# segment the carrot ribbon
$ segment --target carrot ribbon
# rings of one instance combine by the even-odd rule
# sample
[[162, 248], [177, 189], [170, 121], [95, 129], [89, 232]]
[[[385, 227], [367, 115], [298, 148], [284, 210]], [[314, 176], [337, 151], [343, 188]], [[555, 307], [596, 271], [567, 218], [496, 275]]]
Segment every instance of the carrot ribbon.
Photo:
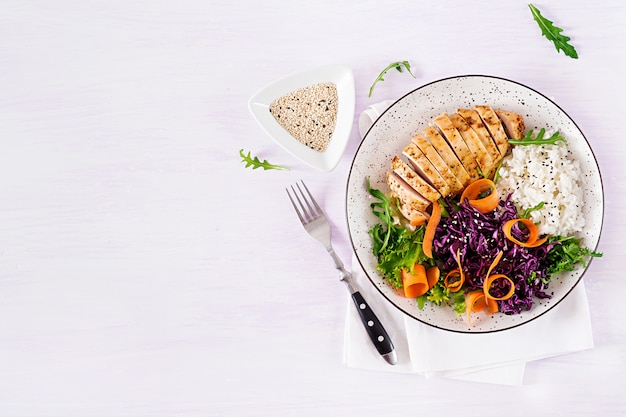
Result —
[[[483, 283], [483, 289], [470, 292], [465, 296], [466, 306], [466, 312], [469, 324], [471, 325], [471, 313], [486, 310], [488, 314], [493, 314], [499, 311], [497, 301], [501, 300], [505, 300], [509, 298], [514, 294], [515, 288], [515, 284], [510, 278], [503, 274], [490, 274], [499, 262], [504, 254], [500, 251], [488, 269], [486, 278]], [[495, 296], [491, 291], [493, 284], [500, 280], [506, 280], [509, 284], [509, 292], [502, 296]]]
[[[540, 246], [548, 240], [548, 236], [539, 239], [539, 232], [538, 227], [529, 219], [519, 218], [507, 221], [502, 227], [502, 229], [507, 239], [523, 247], [532, 248]], [[528, 233], [526, 241], [521, 241], [515, 238], [512, 234], [513, 227], [515, 224], [520, 223], [527, 229]]]
[[492, 211], [498, 207], [499, 199], [496, 189], [495, 183], [489, 179], [485, 178], [476, 181], [468, 185], [463, 192], [461, 196], [460, 202], [464, 204], [467, 198], [469, 205], [477, 209], [482, 213], [486, 213]]
[[450, 270], [446, 275], [444, 279], [444, 286], [452, 292], [458, 292], [461, 288], [465, 282], [465, 274], [462, 267], [460, 257], [460, 249], [458, 249], [456, 258], [458, 267], [458, 269]]
[[415, 298], [424, 294], [438, 282], [440, 274], [439, 268], [435, 266], [426, 269], [424, 265], [416, 263], [412, 272], [406, 269], [401, 270], [401, 276], [403, 285], [404, 295], [408, 298]]
[[433, 256], [432, 254], [433, 242], [437, 226], [441, 218], [441, 207], [439, 202], [435, 201], [432, 205], [432, 210], [430, 218], [428, 221], [425, 232], [422, 246], [424, 254], [431, 259]]

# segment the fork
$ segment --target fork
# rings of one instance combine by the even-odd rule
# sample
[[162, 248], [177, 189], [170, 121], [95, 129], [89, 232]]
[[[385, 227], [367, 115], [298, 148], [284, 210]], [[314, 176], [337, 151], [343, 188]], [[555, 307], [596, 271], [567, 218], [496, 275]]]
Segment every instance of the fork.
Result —
[[372, 342], [381, 356], [391, 365], [396, 365], [397, 358], [393, 343], [383, 326], [362, 295], [352, 278], [352, 274], [345, 269], [343, 263], [333, 249], [331, 242], [331, 231], [329, 221], [303, 181], [292, 186], [286, 189], [289, 198], [302, 224], [309, 235], [325, 247], [332, 258], [340, 275], [340, 281], [344, 282], [349, 290], [362, 322]]

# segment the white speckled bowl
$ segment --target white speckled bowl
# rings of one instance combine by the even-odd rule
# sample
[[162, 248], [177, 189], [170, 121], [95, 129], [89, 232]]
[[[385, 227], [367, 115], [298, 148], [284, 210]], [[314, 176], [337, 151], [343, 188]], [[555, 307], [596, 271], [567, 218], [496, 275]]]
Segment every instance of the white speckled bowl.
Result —
[[582, 171], [585, 203], [584, 208], [587, 223], [586, 232], [581, 236], [586, 247], [593, 249], [597, 248], [603, 223], [604, 201], [602, 182], [597, 162], [588, 142], [573, 120], [557, 105], [539, 92], [516, 82], [492, 76], [469, 75], [443, 79], [423, 86], [409, 93], [395, 102], [374, 122], [357, 151], [349, 175], [347, 187], [347, 214], [349, 233], [358, 261], [371, 281], [388, 301], [409, 316], [423, 323], [445, 330], [467, 333], [482, 333], [504, 330], [525, 324], [549, 311], [569, 294], [582, 277], [586, 269], [581, 267], [570, 273], [563, 273], [553, 278], [548, 292], [553, 294], [552, 299], [536, 300], [530, 311], [517, 315], [496, 314], [492, 316], [477, 314], [472, 317], [472, 327], [468, 326], [463, 316], [459, 316], [450, 308], [438, 307], [428, 302], [423, 310], [418, 310], [415, 299], [408, 299], [396, 293], [383, 279], [376, 270], [377, 261], [372, 253], [372, 243], [368, 231], [379, 221], [372, 213], [369, 205], [372, 200], [366, 188], [366, 179], [369, 178], [373, 188], [388, 191], [384, 173], [390, 169], [390, 162], [394, 155], [399, 155], [414, 135], [426, 127], [433, 118], [443, 112], [454, 112], [457, 108], [485, 104], [519, 113], [524, 117], [527, 129], [559, 130], [568, 141], [570, 150], [579, 162]]

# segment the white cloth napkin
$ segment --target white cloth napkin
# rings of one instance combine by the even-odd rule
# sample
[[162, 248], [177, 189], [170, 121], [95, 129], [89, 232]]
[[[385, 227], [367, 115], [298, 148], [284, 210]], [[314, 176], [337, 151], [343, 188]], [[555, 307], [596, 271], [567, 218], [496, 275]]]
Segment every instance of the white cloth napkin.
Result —
[[[526, 362], [593, 348], [593, 339], [588, 302], [584, 285], [581, 280], [568, 297], [547, 313], [525, 325], [505, 331], [483, 334], [463, 334], [437, 329], [419, 322], [405, 315], [389, 303], [368, 280], [357, 261], [352, 259], [352, 272], [355, 282], [387, 330], [395, 346], [399, 362], [394, 366], [387, 364], [380, 356], [371, 342], [351, 301], [347, 308], [344, 347], [344, 361], [347, 366], [371, 370], [420, 374], [426, 377], [444, 377], [471, 381], [510, 385], [522, 385]], [[362, 137], [380, 114], [388, 107], [391, 102], [383, 102], [368, 107], [360, 116], [359, 129]]]

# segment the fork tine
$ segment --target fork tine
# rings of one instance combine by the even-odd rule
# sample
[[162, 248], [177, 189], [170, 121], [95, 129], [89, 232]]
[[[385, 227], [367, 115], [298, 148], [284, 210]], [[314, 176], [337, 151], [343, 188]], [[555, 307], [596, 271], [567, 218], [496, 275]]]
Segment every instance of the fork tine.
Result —
[[[309, 200], [302, 190], [300, 184], [296, 183], [296, 187], [297, 187], [303, 200], [306, 205], [306, 209], [298, 197], [298, 199], [305, 214], [308, 220], [308, 221], [312, 221], [318, 217], [318, 213], [317, 213]], [[306, 190], [306, 185], [301, 180], [301, 182]], [[307, 191], [312, 198], [310, 193], [307, 188]]]
[[287, 189], [286, 187], [286, 191], [291, 202], [302, 224], [305, 224], [306, 222], [300, 210], [294, 200], [292, 196], [292, 193], [298, 200], [299, 201], [298, 197], [293, 187], [294, 186], [291, 186], [292, 192], [291, 194], [288, 187]]
[[[304, 188], [308, 194], [310, 200], [313, 204], [314, 205], [316, 210], [316, 215], [313, 217], [318, 217], [323, 215], [323, 212], [321, 208], [318, 204], [306, 185], [302, 180], [301, 182]], [[309, 208], [310, 208], [312, 212], [313, 210], [309, 203]]]

